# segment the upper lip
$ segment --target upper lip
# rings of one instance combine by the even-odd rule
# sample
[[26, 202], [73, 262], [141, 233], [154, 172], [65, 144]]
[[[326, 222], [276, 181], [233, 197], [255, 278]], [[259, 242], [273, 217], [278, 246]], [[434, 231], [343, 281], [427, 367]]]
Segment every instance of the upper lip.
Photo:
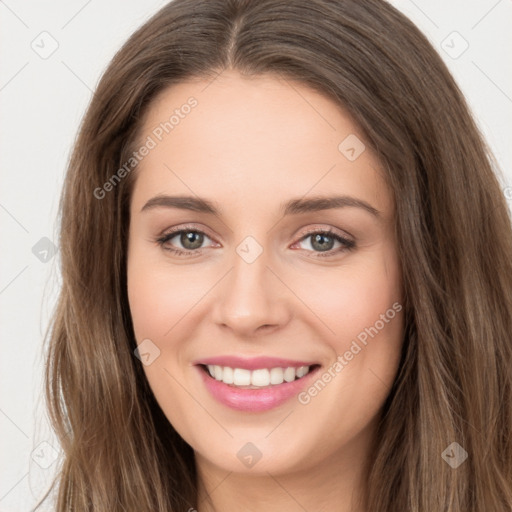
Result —
[[264, 356], [260, 356], [251, 358], [243, 358], [239, 356], [231, 355], [227, 355], [223, 356], [218, 356], [200, 359], [192, 363], [195, 365], [210, 365], [225, 366], [233, 368], [238, 368], [251, 370], [280, 367], [282, 368], [293, 367], [312, 366], [319, 363], [308, 361], [299, 361], [287, 359]]

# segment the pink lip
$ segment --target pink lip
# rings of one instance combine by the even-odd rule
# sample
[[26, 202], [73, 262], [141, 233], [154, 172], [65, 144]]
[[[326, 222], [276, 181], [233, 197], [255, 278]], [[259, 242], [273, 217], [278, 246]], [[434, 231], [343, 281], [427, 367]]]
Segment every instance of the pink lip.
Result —
[[[220, 403], [238, 411], [251, 412], [261, 412], [269, 410], [279, 406], [297, 394], [312, 382], [312, 380], [320, 368], [319, 366], [315, 368], [302, 378], [293, 381], [258, 389], [245, 389], [239, 388], [226, 384], [211, 377], [207, 371], [201, 366], [196, 366], [206, 387], [213, 397]], [[299, 364], [296, 366], [309, 366], [306, 364]], [[267, 368], [275, 366], [262, 365]], [[262, 366], [254, 366], [255, 370]], [[229, 364], [224, 364], [224, 366], [232, 366]], [[234, 366], [239, 368], [242, 366]]]
[[233, 368], [238, 368], [252, 370], [278, 367], [285, 368], [290, 367], [313, 366], [316, 362], [296, 361], [280, 358], [276, 358], [264, 356], [260, 356], [252, 358], [242, 358], [238, 356], [231, 356], [219, 356], [197, 360], [192, 364], [199, 365], [210, 365], [227, 366]]

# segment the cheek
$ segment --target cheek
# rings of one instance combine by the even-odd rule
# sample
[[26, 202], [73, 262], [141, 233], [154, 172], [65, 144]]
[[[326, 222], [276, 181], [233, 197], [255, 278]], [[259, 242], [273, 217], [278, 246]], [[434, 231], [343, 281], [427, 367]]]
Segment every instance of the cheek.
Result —
[[194, 419], [201, 411], [197, 409], [197, 404], [185, 390], [181, 383], [186, 382], [186, 365], [182, 364], [184, 347], [188, 338], [187, 327], [187, 313], [205, 292], [207, 288], [194, 284], [192, 274], [175, 269], [149, 262], [149, 256], [135, 250], [130, 255], [127, 271], [128, 279], [128, 296], [132, 320], [137, 344], [149, 339], [157, 348], [152, 345], [149, 351], [154, 360], [142, 367], [157, 401], [160, 405], [170, 423], [177, 429], [185, 440], [193, 445], [197, 442], [193, 436], [197, 429], [194, 425]]
[[[392, 307], [395, 302], [401, 303], [400, 276], [397, 268], [384, 265], [384, 260], [376, 259], [365, 264], [351, 265], [319, 275], [311, 276], [301, 283], [301, 297], [325, 327], [323, 331], [337, 352], [345, 351], [348, 342], [363, 333], [359, 338], [364, 338], [364, 333], [377, 322], [377, 329], [390, 332], [391, 322], [386, 322], [390, 317], [395, 318], [395, 311]], [[381, 322], [381, 315], [385, 316], [384, 320], [385, 326]], [[389, 314], [385, 314], [391, 308]]]
[[164, 338], [179, 320], [183, 318], [207, 291], [207, 286], [197, 278], [197, 274], [186, 270], [182, 267], [172, 268], [162, 264], [156, 265], [149, 264], [146, 259], [135, 256], [128, 261], [128, 296], [133, 324], [137, 342], [145, 338]]
[[[323, 337], [320, 341], [329, 345], [331, 357], [326, 370], [330, 370], [332, 375], [324, 375], [330, 392], [322, 394], [323, 398], [316, 401], [315, 407], [325, 407], [339, 412], [347, 409], [363, 423], [380, 407], [395, 377], [400, 358], [403, 335], [403, 312], [400, 271], [391, 248], [389, 252], [383, 251], [353, 265], [348, 264], [334, 272], [309, 278], [300, 289], [308, 292], [301, 297], [318, 318], [317, 325], [322, 325]], [[332, 414], [340, 422], [340, 413]], [[317, 390], [311, 390], [311, 397], [316, 396]], [[304, 402], [308, 401], [310, 397], [305, 395]]]

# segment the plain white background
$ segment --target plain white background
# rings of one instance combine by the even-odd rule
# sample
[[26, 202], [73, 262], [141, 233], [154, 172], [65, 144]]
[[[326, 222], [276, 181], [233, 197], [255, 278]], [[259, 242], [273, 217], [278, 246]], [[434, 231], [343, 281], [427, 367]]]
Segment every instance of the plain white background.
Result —
[[[60, 191], [69, 155], [79, 123], [101, 74], [116, 51], [132, 32], [167, 2], [162, 0], [135, 1], [61, 0], [40, 3], [33, 0], [0, 0], [0, 14], [3, 29], [0, 35], [0, 52], [2, 63], [0, 70], [1, 150], [0, 228], [3, 243], [0, 278], [1, 351], [0, 366], [0, 512], [27, 511], [33, 506], [54, 475], [59, 448], [46, 419], [42, 391], [42, 338], [60, 286], [58, 247], [54, 256], [51, 250], [57, 242], [56, 216]], [[508, 0], [393, 0], [393, 4], [416, 23], [443, 57], [461, 87], [480, 126], [504, 173], [502, 179], [504, 192], [512, 204], [511, 140], [512, 126], [512, 85], [509, 53], [512, 46], [512, 2]]]

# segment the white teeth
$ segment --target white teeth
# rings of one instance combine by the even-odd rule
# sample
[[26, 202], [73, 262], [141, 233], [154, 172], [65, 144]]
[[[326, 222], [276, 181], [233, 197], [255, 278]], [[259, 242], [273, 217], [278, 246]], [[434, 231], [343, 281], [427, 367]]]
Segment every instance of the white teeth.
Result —
[[284, 382], [291, 382], [308, 374], [310, 370], [310, 366], [280, 368], [280, 367], [251, 370], [227, 367], [223, 367], [216, 365], [208, 365], [207, 368], [210, 375], [218, 381], [241, 387], [267, 387], [270, 385], [278, 385]]
[[291, 367], [289, 367], [284, 370], [284, 380], [287, 382], [291, 382], [295, 380], [295, 368]]
[[303, 377], [304, 376], [308, 373], [309, 369], [309, 367], [303, 366], [302, 367], [296, 368], [295, 373], [296, 377], [299, 378]]
[[[236, 386], [247, 386], [251, 384], [251, 371], [246, 369], [235, 368], [233, 371], [233, 384]], [[221, 378], [216, 380], [222, 380]]]
[[270, 373], [268, 369], [258, 369], [251, 372], [251, 383], [253, 386], [264, 387], [270, 385]]
[[276, 367], [278, 368], [272, 368], [270, 371], [270, 384], [274, 385], [283, 383], [284, 379], [284, 375], [283, 377], [284, 372], [282, 368]]
[[222, 378], [223, 382], [227, 384], [233, 384], [234, 382], [234, 372], [232, 368], [228, 367], [224, 367], [223, 369], [223, 373]]

